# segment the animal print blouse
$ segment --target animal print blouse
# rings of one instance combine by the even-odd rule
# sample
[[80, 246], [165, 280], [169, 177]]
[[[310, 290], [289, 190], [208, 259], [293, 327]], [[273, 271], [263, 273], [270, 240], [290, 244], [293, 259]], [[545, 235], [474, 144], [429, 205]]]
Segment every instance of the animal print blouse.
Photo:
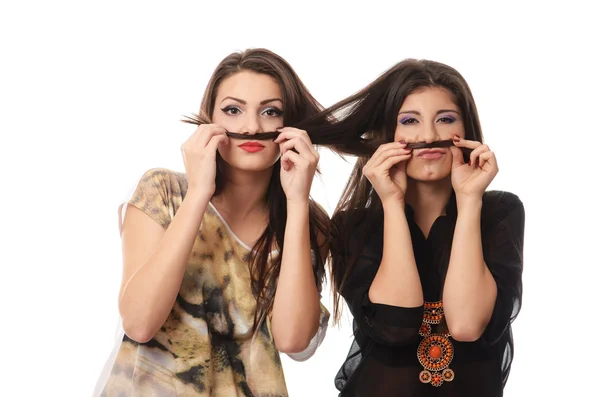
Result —
[[[269, 321], [265, 322], [253, 338], [253, 318], [256, 302], [251, 290], [248, 260], [250, 248], [237, 238], [213, 205], [209, 204], [192, 250], [180, 290], [173, 308], [166, 321], [152, 340], [146, 343], [135, 342], [123, 334], [97, 386], [97, 395], [104, 397], [148, 397], [152, 396], [169, 397], [223, 397], [236, 396], [271, 397], [288, 396], [279, 354], [273, 341]], [[184, 174], [162, 169], [154, 169], [145, 173], [128, 203], [142, 210], [166, 229], [180, 206], [187, 189], [187, 181]], [[321, 305], [320, 327], [307, 349], [299, 354], [289, 354], [293, 359], [301, 361], [310, 358], [324, 338], [329, 318], [329, 312]], [[280, 253], [273, 251], [272, 257]]]

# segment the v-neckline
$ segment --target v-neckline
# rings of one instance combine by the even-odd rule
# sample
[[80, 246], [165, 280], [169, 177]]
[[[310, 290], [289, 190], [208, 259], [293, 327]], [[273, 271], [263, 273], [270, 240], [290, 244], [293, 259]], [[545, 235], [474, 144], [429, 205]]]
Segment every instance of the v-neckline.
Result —
[[[209, 204], [211, 208], [215, 213], [218, 217], [227, 230], [230, 235], [244, 248], [250, 252], [252, 251], [252, 248], [250, 247], [233, 232], [230, 226], [219, 211], [217, 209], [215, 205], [210, 201], [209, 200]], [[270, 255], [273, 255], [279, 253], [279, 249], [275, 249], [270, 252]]]

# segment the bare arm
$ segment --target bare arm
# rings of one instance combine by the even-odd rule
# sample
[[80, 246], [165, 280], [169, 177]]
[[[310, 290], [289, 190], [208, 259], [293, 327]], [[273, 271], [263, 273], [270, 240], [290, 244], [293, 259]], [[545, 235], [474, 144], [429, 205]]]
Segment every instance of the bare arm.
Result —
[[126, 334], [132, 339], [142, 343], [150, 340], [164, 323], [173, 306], [178, 293], [193, 245], [209, 200], [205, 195], [189, 193], [185, 198], [167, 230], [139, 209], [130, 205], [125, 216], [122, 236], [123, 258], [123, 280], [120, 293], [119, 308]]
[[411, 308], [423, 305], [423, 293], [414, 255], [409, 227], [404, 210], [404, 205], [399, 202], [391, 202], [384, 205], [384, 229], [383, 252], [381, 263], [369, 291], [369, 298], [371, 302], [393, 306]]
[[474, 341], [480, 338], [492, 315], [497, 293], [496, 283], [484, 260], [483, 254], [481, 232], [481, 218], [482, 200], [477, 200], [458, 202], [458, 212], [448, 270], [445, 281], [443, 293], [444, 309], [449, 331], [453, 338], [459, 341]]
[[[309, 227], [309, 209], [308, 202], [288, 201], [288, 208], [281, 268], [275, 296], [271, 323], [273, 336], [278, 350], [285, 353], [295, 353], [305, 350], [318, 329], [320, 313], [319, 293], [315, 282], [311, 254]], [[323, 247], [320, 255], [325, 259], [329, 247]]]

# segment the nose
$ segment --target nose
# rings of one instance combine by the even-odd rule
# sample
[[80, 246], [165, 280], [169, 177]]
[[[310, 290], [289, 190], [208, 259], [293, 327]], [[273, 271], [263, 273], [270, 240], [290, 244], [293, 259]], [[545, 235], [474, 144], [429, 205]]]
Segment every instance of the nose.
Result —
[[259, 121], [259, 117], [255, 115], [249, 114], [248, 114], [245, 119], [242, 131], [246, 134], [252, 135], [263, 132]]
[[440, 140], [440, 137], [437, 130], [436, 125], [434, 120], [433, 122], [429, 123], [425, 123], [420, 141], [423, 141], [429, 143], [439, 140]]

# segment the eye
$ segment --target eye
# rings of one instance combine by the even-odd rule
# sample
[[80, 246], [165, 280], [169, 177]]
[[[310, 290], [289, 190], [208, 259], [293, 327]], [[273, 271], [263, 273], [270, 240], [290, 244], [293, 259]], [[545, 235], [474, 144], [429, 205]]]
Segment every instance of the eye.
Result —
[[283, 113], [283, 111], [277, 108], [273, 107], [265, 110], [264, 110], [263, 114], [264, 114], [270, 117], [280, 117]]
[[229, 106], [222, 109], [221, 110], [225, 113], [229, 115], [236, 115], [240, 113], [241, 113], [241, 111], [238, 107], [234, 106]]
[[444, 116], [439, 119], [438, 118], [438, 122], [440, 122], [450, 124], [455, 122], [456, 120], [457, 119], [451, 116]]
[[418, 120], [412, 117], [404, 117], [399, 120], [399, 124], [406, 125], [414, 124], [418, 123]]

